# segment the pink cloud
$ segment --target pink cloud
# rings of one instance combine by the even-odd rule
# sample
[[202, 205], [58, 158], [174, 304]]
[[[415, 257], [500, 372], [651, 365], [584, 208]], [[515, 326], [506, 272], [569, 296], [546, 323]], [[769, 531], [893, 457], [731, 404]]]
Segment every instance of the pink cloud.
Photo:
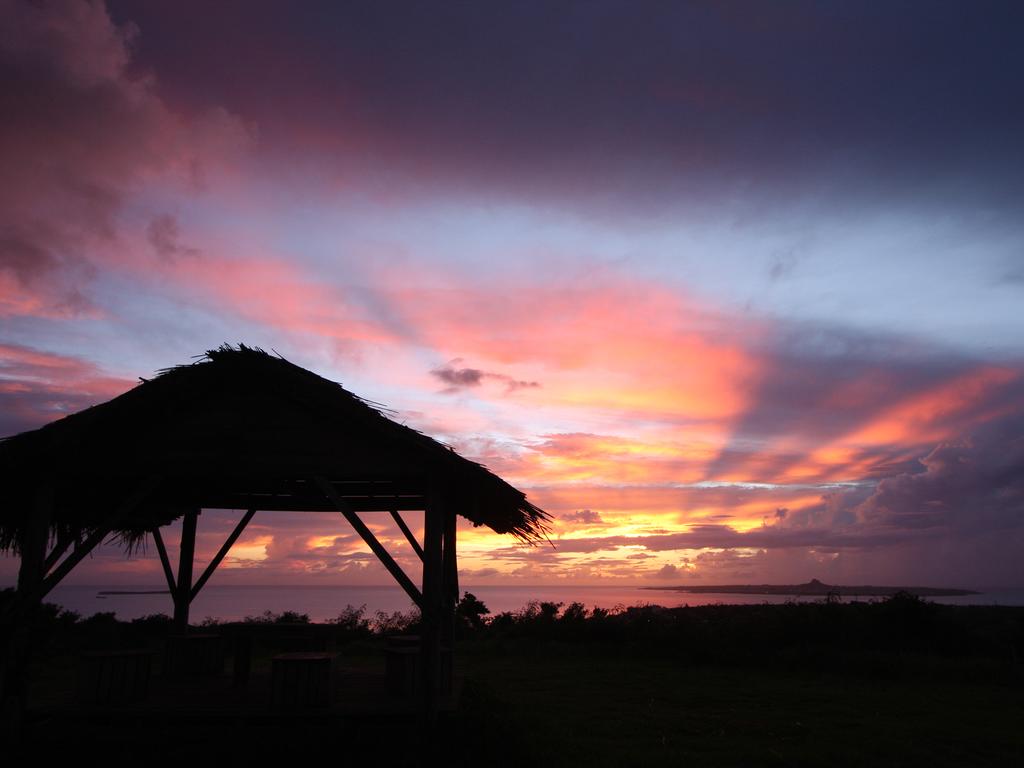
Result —
[[4, 78], [0, 108], [5, 117], [0, 126], [0, 164], [4, 168], [0, 192], [0, 309], [5, 315], [70, 316], [95, 311], [88, 287], [96, 275], [94, 264], [117, 247], [118, 217], [127, 197], [155, 179], [193, 189], [209, 171], [252, 141], [248, 128], [219, 108], [185, 118], [171, 111], [159, 96], [154, 78], [130, 72], [133, 26], [115, 26], [102, 3], [68, 1], [42, 4], [5, 3], [0, 35], [0, 70]]
[[0, 415], [0, 436], [13, 434], [40, 426], [44, 423], [106, 400], [129, 389], [135, 382], [107, 375], [93, 364], [78, 358], [58, 355], [16, 345], [0, 344]]

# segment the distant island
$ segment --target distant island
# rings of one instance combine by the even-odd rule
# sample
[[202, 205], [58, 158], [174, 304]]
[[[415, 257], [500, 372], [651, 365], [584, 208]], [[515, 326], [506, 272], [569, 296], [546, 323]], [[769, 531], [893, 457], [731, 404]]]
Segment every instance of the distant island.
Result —
[[922, 597], [941, 597], [980, 594], [973, 590], [945, 588], [888, 586], [852, 586], [830, 585], [814, 579], [807, 583], [794, 585], [701, 585], [654, 587], [640, 587], [646, 590], [671, 591], [704, 594], [711, 593], [728, 594], [813, 596], [826, 596], [833, 594], [852, 596], [880, 597], [889, 596], [902, 592], [906, 592]]

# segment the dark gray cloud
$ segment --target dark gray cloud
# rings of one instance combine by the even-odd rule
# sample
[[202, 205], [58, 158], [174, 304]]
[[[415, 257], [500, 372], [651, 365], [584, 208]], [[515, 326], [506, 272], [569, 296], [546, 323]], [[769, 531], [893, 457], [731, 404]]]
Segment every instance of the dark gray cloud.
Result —
[[523, 389], [536, 388], [540, 387], [540, 382], [519, 380], [505, 374], [490, 372], [468, 367], [457, 367], [462, 359], [455, 359], [444, 366], [431, 370], [430, 374], [448, 386], [444, 392], [453, 394], [467, 388], [478, 387], [486, 381], [490, 380], [504, 385], [506, 393], [510, 393]]
[[427, 177], [583, 201], [605, 198], [620, 206], [649, 207], [671, 190], [706, 202], [745, 190], [807, 192], [873, 199], [880, 196], [983, 198], [1010, 206], [1021, 191], [1024, 153], [1017, 138], [1024, 127], [1024, 104], [1012, 97], [1024, 59], [1018, 36], [1024, 16], [1019, 2], [986, 2], [982, 9], [963, 3], [927, 1], [875, 4], [661, 2], [641, 9], [626, 1], [455, 5], [439, 8], [406, 1], [368, 4], [304, 3], [300, 10], [269, 1], [194, 5], [204, 23], [179, 8], [117, 0], [110, 5], [116, 18], [138, 24], [140, 62], [156, 71], [174, 102], [200, 107], [218, 103], [260, 123], [267, 150], [292, 155], [330, 149], [346, 172], [368, 161]]
[[482, 382], [485, 374], [482, 370], [470, 368], [456, 368], [449, 366], [431, 370], [431, 374], [453, 389], [457, 390], [462, 388], [479, 386]]
[[163, 214], [152, 219], [147, 226], [146, 231], [147, 239], [157, 256], [166, 261], [173, 261], [182, 256], [195, 256], [200, 253], [197, 249], [183, 245], [180, 241], [180, 228], [177, 218], [169, 214]]
[[584, 509], [561, 515], [560, 519], [566, 522], [593, 525], [604, 523], [599, 512], [588, 509]]
[[925, 471], [915, 474], [904, 474], [882, 480], [874, 494], [855, 509], [861, 524], [899, 529], [939, 529], [955, 535], [969, 535], [983, 531], [992, 532], [1020, 529], [1024, 524], [1024, 415], [1016, 415], [981, 426], [971, 436], [938, 446], [920, 461]]

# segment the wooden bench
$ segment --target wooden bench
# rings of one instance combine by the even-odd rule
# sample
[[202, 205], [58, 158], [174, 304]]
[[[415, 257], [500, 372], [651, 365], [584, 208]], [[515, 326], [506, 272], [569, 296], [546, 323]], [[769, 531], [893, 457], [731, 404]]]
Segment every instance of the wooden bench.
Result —
[[145, 649], [84, 652], [79, 659], [77, 686], [77, 698], [81, 703], [104, 704], [117, 704], [137, 702], [145, 699], [148, 695], [152, 666], [153, 651]]

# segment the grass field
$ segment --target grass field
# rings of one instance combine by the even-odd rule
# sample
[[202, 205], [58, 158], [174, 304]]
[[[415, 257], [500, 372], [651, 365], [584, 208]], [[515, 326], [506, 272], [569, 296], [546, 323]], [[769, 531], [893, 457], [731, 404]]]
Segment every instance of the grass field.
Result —
[[[30, 727], [29, 752], [43, 744], [49, 753], [137, 756], [156, 750], [162, 757], [285, 760], [302, 757], [380, 766], [424, 764], [428, 751], [448, 766], [1015, 766], [1024, 764], [1024, 609], [943, 607], [905, 598], [869, 605], [716, 606], [684, 609], [639, 608], [613, 614], [541, 604], [485, 620], [468, 614], [460, 624], [455, 665], [462, 684], [458, 709], [442, 717], [430, 746], [426, 745], [413, 717], [373, 716], [349, 720], [325, 717], [184, 719], [151, 722], [137, 717], [128, 728], [118, 717], [89, 716], [71, 728], [59, 718], [39, 719]], [[92, 647], [160, 647], [169, 626], [163, 618], [121, 624], [108, 616], [83, 620], [51, 614], [42, 623], [32, 673], [35, 704], [66, 698], [73, 683], [76, 651]], [[336, 624], [309, 626], [311, 636], [328, 637], [343, 668], [358, 673], [383, 673], [384, 635], [415, 631], [415, 617], [391, 617], [375, 624], [351, 609]], [[274, 648], [271, 632], [253, 648], [253, 674], [267, 676]], [[279, 627], [292, 636], [302, 627], [302, 618], [291, 615]]]
[[478, 657], [467, 660], [463, 726], [480, 734], [476, 743], [481, 764], [595, 766], [652, 765], [722, 766], [767, 765], [844, 766], [1024, 766], [1024, 699], [1020, 684], [978, 683], [924, 676], [885, 681], [815, 675], [810, 677], [760, 670], [696, 667], [667, 660], [584, 657], [562, 654], [548, 657]]

